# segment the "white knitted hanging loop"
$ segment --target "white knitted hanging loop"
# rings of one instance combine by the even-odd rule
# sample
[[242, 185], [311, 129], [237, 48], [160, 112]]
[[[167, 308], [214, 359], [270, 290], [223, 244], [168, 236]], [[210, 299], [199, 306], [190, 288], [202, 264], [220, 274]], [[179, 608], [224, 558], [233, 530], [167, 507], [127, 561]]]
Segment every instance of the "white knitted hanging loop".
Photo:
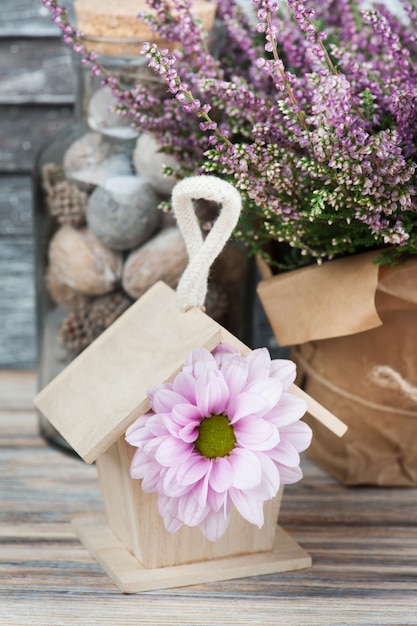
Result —
[[[208, 278], [211, 265], [219, 254], [230, 237], [238, 221], [241, 210], [241, 198], [239, 193], [232, 185], [221, 179], [213, 176], [202, 175], [187, 178], [176, 184], [172, 192], [172, 204], [174, 213], [185, 241], [189, 258], [189, 262], [179, 282], [177, 289], [177, 302], [180, 310], [185, 311], [194, 307], [202, 308], [206, 297]], [[219, 216], [207, 236], [204, 240], [199, 223], [194, 210], [193, 200], [203, 199], [217, 203], [221, 208]]]

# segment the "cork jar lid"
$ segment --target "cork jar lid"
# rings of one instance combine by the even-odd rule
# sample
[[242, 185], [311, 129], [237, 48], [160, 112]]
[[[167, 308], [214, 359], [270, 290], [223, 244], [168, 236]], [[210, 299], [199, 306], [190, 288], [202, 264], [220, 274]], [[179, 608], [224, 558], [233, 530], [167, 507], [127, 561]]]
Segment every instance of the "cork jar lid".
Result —
[[[77, 20], [77, 27], [83, 32], [86, 37], [125, 40], [140, 42], [149, 41], [155, 43], [159, 41], [158, 34], [153, 32], [143, 21], [137, 17], [141, 11], [150, 15], [153, 11], [144, 0], [75, 0], [74, 7]], [[207, 0], [193, 0], [191, 12], [202, 20], [203, 26], [206, 31], [210, 31], [213, 25], [216, 9], [216, 2]]]

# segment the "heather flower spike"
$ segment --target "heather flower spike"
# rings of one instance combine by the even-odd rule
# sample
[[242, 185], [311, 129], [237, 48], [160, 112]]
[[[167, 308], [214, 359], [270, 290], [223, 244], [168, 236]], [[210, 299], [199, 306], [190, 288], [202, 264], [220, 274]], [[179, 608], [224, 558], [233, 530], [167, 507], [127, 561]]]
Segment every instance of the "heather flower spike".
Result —
[[289, 360], [272, 360], [266, 348], [258, 349], [243, 357], [231, 346], [221, 344], [212, 353], [202, 348], [193, 350], [172, 383], [161, 384], [149, 390], [150, 411], [136, 420], [126, 431], [126, 441], [136, 448], [129, 471], [133, 479], [141, 479], [143, 491], [158, 494], [159, 510], [168, 531], [175, 532], [183, 525], [198, 527], [208, 540], [214, 541], [223, 535], [228, 525], [231, 508], [235, 508], [249, 522], [259, 527], [263, 526], [263, 503], [275, 496], [281, 485], [297, 482], [302, 476], [299, 453], [307, 448], [311, 439], [311, 428], [300, 420], [306, 410], [305, 402], [286, 391], [295, 378], [295, 365]]

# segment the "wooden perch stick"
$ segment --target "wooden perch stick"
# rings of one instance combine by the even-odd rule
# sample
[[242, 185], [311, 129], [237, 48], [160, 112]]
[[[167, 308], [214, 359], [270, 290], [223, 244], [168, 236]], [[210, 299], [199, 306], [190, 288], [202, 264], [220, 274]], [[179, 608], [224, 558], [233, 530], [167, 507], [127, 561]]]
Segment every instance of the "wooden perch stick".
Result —
[[305, 401], [307, 405], [307, 411], [316, 419], [324, 425], [340, 438], [346, 433], [348, 426], [300, 388], [293, 384], [288, 390], [289, 392]]

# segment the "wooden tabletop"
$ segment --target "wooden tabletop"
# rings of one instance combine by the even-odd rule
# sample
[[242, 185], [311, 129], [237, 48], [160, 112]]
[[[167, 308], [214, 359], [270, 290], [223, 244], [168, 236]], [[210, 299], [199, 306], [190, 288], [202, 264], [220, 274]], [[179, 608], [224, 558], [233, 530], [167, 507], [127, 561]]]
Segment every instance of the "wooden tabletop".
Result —
[[0, 371], [0, 624], [6, 626], [47, 626], [108, 624], [112, 626], [136, 624], [175, 625], [286, 625], [417, 625], [417, 492], [409, 489], [346, 488], [340, 485], [307, 459], [303, 461], [305, 477], [301, 483], [286, 488], [279, 523], [312, 556], [313, 566], [306, 570], [130, 595], [121, 594], [79, 541], [71, 524], [72, 518], [102, 512], [102, 507], [95, 468], [46, 445], [39, 435], [37, 421], [31, 400], [35, 392], [35, 379], [32, 371]]

